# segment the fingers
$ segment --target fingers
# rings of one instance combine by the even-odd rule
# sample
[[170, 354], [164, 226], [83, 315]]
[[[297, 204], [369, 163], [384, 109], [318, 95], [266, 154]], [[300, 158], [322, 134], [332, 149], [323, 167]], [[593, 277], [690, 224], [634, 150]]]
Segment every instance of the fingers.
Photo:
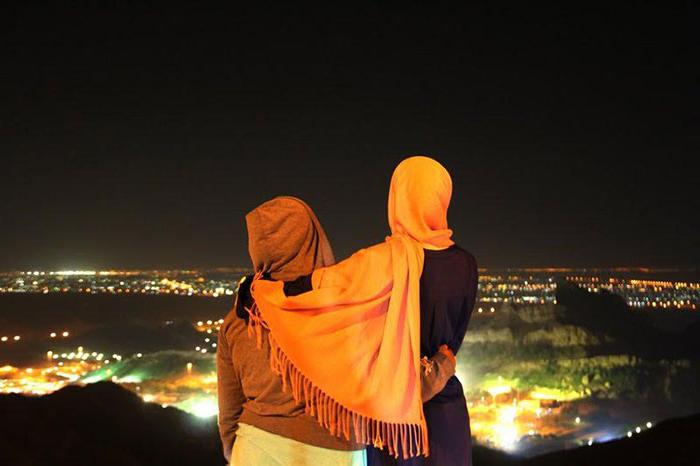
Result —
[[456, 359], [454, 354], [450, 348], [445, 344], [444, 344], [439, 347], [439, 352], [440, 352], [446, 355], [450, 360], [454, 362]]

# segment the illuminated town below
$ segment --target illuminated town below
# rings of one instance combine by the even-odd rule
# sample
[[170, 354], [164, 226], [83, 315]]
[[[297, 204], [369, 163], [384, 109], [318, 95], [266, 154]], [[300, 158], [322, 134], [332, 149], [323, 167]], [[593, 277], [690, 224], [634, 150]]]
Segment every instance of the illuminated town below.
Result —
[[[0, 327], [0, 355], [5, 349], [21, 350], [22, 344], [36, 353], [30, 365], [11, 364], [0, 359], [0, 393], [48, 394], [70, 384], [111, 380], [138, 394], [146, 401], [180, 408], [202, 418], [217, 414], [215, 360], [218, 331], [235, 292], [237, 281], [249, 270], [241, 269], [144, 271], [38, 270], [0, 273], [0, 294], [113, 295], [145, 296], [156, 295], [180, 296], [184, 299], [224, 299], [220, 314], [189, 322], [192, 333], [189, 350], [109, 352], [99, 347], [90, 348], [81, 343], [79, 332], [67, 325], [58, 325], [28, 334], [4, 332]], [[626, 435], [631, 436], [653, 425], [656, 420], [640, 417], [614, 429], [603, 429], [588, 420], [585, 402], [597, 383], [601, 394], [611, 385], [603, 376], [585, 376], [584, 384], [562, 385], [561, 381], [528, 385], [505, 371], [474, 375], [475, 367], [465, 349], [459, 354], [458, 374], [464, 385], [472, 422], [472, 433], [479, 442], [508, 451], [517, 451], [519, 442], [525, 439], [535, 442], [550, 438], [567, 437], [569, 445], [582, 445]], [[481, 270], [479, 284], [479, 300], [472, 315], [475, 325], [518, 307], [538, 306], [549, 310], [557, 305], [557, 283], [565, 280], [591, 293], [612, 293], [622, 297], [631, 312], [667, 312], [695, 314], [700, 298], [700, 283], [657, 279], [647, 273], [604, 271], [593, 273], [570, 269], [529, 269], [503, 271]], [[465, 345], [498, 340], [501, 330], [485, 329], [467, 333]], [[633, 366], [636, 361], [625, 356], [609, 356], [604, 363], [606, 367]], [[595, 358], [577, 358], [592, 364]]]
[[[195, 270], [174, 270], [134, 271], [114, 270], [93, 271], [85, 270], [44, 271], [25, 271], [0, 273], [0, 293], [27, 293], [146, 294], [150, 295], [165, 294], [214, 297], [233, 295], [239, 278], [250, 271], [244, 268], [233, 269]], [[582, 270], [570, 269], [525, 269], [498, 273], [482, 269], [479, 280], [479, 298], [481, 303], [522, 303], [537, 304], [556, 303], [555, 295], [557, 278], [564, 278], [592, 292], [606, 291], [623, 296], [630, 307], [645, 308], [696, 310], [700, 297], [700, 283], [677, 281], [654, 280], [643, 278], [621, 278], [610, 272], [598, 275], [584, 274]]]

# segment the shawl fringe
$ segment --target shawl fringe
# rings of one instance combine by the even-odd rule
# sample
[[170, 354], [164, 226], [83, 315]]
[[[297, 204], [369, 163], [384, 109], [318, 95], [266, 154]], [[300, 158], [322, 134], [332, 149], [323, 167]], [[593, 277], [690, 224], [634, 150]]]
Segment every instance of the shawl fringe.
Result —
[[248, 335], [256, 338], [258, 348], [262, 347], [263, 329], [268, 330], [267, 336], [270, 347], [270, 368], [282, 378], [283, 389], [291, 393], [297, 402], [304, 403], [306, 414], [315, 417], [321, 426], [337, 437], [343, 437], [348, 441], [373, 446], [380, 449], [386, 448], [389, 453], [398, 459], [400, 451], [404, 459], [420, 455], [429, 456], [429, 446], [427, 424], [422, 415], [420, 424], [406, 423], [392, 423], [366, 417], [343, 406], [324, 392], [299, 371], [275, 340], [262, 317], [255, 302], [251, 308], [245, 308], [249, 314]]

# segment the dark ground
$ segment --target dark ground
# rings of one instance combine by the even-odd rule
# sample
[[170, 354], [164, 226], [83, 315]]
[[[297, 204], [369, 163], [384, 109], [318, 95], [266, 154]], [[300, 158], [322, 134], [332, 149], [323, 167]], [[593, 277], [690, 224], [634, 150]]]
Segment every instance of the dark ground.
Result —
[[[65, 465], [143, 466], [174, 465], [191, 466], [223, 465], [215, 421], [198, 419], [176, 409], [143, 402], [139, 397], [113, 383], [97, 383], [83, 388], [72, 386], [43, 397], [28, 397], [20, 395], [0, 395], [0, 464], [10, 466]], [[663, 422], [653, 428], [631, 438], [546, 455], [529, 459], [520, 459], [482, 448], [474, 450], [474, 466], [593, 466], [700, 465], [700, 450], [694, 444], [700, 436], [700, 415]]]
[[[6, 335], [22, 335], [21, 342], [5, 346], [0, 354], [0, 365], [31, 365], [41, 361], [49, 348], [55, 352], [72, 351], [80, 345], [92, 351], [122, 354], [178, 349], [192, 349], [198, 336], [193, 326], [195, 321], [224, 318], [234, 301], [230, 296], [214, 298], [150, 295], [128, 295], [63, 293], [59, 294], [8, 293], [0, 295], [0, 327]], [[49, 339], [50, 332], [60, 332], [70, 330], [69, 338]]]

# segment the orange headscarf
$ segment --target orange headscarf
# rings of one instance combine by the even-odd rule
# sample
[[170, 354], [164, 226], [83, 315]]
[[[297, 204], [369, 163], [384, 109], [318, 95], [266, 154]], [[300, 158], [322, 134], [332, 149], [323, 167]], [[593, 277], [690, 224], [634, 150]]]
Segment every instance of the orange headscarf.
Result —
[[452, 245], [451, 232], [447, 227], [447, 212], [452, 188], [449, 174], [438, 162], [427, 157], [418, 156], [406, 159], [398, 165], [392, 177], [388, 207], [392, 235], [383, 243], [361, 250], [338, 264], [316, 270], [312, 276], [313, 290], [294, 297], [285, 297], [282, 283], [256, 279], [252, 287], [257, 309], [253, 311], [252, 326], [265, 325], [270, 329], [271, 363], [297, 399], [305, 401], [307, 410], [335, 435], [343, 435], [358, 442], [387, 448], [395, 456], [400, 450], [405, 457], [428, 454], [427, 429], [422, 409], [420, 378], [420, 317], [419, 284], [424, 259], [423, 248], [443, 249]]

